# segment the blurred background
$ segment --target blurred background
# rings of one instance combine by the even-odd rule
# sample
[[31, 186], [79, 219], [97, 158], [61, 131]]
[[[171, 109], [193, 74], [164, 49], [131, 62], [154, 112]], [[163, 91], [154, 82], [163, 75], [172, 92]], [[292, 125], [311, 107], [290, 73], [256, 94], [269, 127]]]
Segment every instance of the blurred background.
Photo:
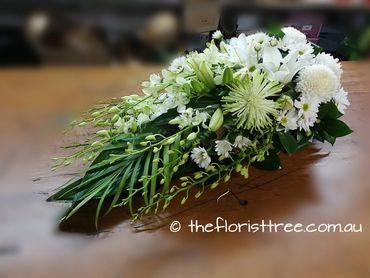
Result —
[[242, 32], [248, 33], [277, 27], [283, 25], [291, 25], [306, 33], [309, 39], [343, 60], [355, 60], [369, 58], [370, 48], [370, 0], [282, 1], [261, 1], [165, 0], [43, 0], [0, 0], [0, 66], [17, 66], [58, 65], [146, 63], [161, 64], [166, 63], [175, 56], [189, 51], [202, 49], [213, 31], [219, 29], [228, 37], [234, 36]]

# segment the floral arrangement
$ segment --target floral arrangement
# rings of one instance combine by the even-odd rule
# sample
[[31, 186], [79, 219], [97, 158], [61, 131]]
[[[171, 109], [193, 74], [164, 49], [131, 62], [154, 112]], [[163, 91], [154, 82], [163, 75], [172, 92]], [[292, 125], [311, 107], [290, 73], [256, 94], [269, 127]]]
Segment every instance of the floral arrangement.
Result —
[[[72, 127], [90, 125], [99, 129], [85, 143], [72, 145], [78, 149], [70, 156], [57, 158], [55, 166], [68, 165], [78, 158], [89, 164], [82, 177], [65, 185], [47, 200], [68, 202], [72, 204], [65, 214], [67, 219], [91, 199], [99, 200], [96, 212], [96, 224], [103, 211], [106, 215], [116, 206], [128, 205], [134, 220], [145, 214], [167, 208], [175, 197], [181, 194], [181, 204], [185, 203], [193, 191], [196, 199], [209, 189], [214, 189], [222, 182], [227, 182], [233, 173], [238, 173], [248, 179], [248, 170], [251, 165], [271, 170], [280, 168], [279, 152], [283, 151], [292, 154], [312, 143], [314, 139], [333, 144], [337, 138], [353, 132], [340, 118], [349, 104], [347, 94], [341, 86], [341, 63], [329, 54], [323, 53], [319, 47], [307, 41], [305, 35], [292, 27], [287, 27], [274, 34], [258, 33], [247, 36], [244, 34], [226, 41], [221, 32], [217, 30], [203, 52], [193, 52], [183, 57], [176, 58], [161, 74], [152, 74], [149, 80], [142, 83], [143, 96], [131, 95], [96, 106], [81, 119], [73, 123]], [[134, 201], [142, 197], [142, 206], [138, 207]]]

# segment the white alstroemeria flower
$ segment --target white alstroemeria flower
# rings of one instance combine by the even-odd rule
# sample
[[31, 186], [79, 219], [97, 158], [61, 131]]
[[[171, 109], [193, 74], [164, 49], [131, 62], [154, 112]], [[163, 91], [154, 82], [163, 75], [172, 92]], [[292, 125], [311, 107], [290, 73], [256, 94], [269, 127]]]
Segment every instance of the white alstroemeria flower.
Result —
[[345, 114], [345, 110], [350, 103], [348, 99], [348, 94], [342, 87], [338, 92], [334, 94], [333, 99], [337, 107], [339, 112], [343, 114]]
[[311, 96], [316, 96], [321, 102], [325, 102], [329, 101], [338, 90], [340, 86], [340, 81], [332, 70], [326, 66], [322, 65], [311, 65], [300, 70], [297, 80], [296, 90], [306, 95]]
[[298, 30], [292, 27], [284, 27], [286, 28], [282, 28], [282, 32], [285, 34], [283, 38], [282, 39], [283, 50], [290, 49], [288, 50], [294, 49], [297, 45], [306, 43], [306, 35], [304, 34]]
[[235, 139], [233, 146], [237, 148], [241, 149], [248, 146], [251, 142], [252, 141], [248, 138], [241, 135], [238, 135]]
[[215, 149], [218, 155], [226, 157], [226, 158], [230, 156], [229, 152], [232, 150], [232, 144], [226, 140], [219, 140], [215, 141], [216, 144]]
[[289, 130], [296, 130], [298, 126], [297, 127], [298, 114], [296, 110], [295, 109], [291, 109], [289, 110], [285, 110], [281, 111], [279, 117], [278, 115], [277, 121], [285, 128], [283, 128], [286, 133]]
[[221, 31], [219, 30], [215, 31], [212, 35], [212, 39], [219, 40], [221, 40], [223, 37], [223, 35]]
[[339, 80], [341, 79], [342, 72], [341, 65], [338, 58], [334, 58], [333, 56], [327, 53], [319, 53], [315, 58], [315, 63], [327, 66], [329, 68], [334, 72]]
[[204, 147], [195, 147], [191, 152], [191, 157], [196, 164], [201, 168], [202, 168], [206, 169], [209, 165], [211, 163], [211, 159], [208, 154]]

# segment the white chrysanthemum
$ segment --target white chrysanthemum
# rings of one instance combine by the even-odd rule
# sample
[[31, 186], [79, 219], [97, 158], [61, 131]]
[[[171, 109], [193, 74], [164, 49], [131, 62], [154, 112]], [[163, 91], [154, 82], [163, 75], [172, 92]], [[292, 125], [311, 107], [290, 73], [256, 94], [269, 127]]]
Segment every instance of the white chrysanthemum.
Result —
[[297, 120], [298, 128], [301, 130], [309, 131], [309, 128], [314, 125], [318, 115], [318, 109], [320, 102], [317, 97], [312, 96], [314, 97], [301, 96], [299, 100], [295, 100], [295, 106], [298, 110], [298, 122]]
[[282, 42], [285, 48], [292, 49], [297, 45], [306, 43], [306, 35], [301, 32], [298, 30], [292, 27], [284, 27], [286, 28], [282, 28], [282, 32], [285, 34], [283, 38], [282, 37]]
[[193, 149], [191, 153], [191, 157], [195, 163], [197, 163], [200, 168], [202, 168], [206, 169], [209, 165], [211, 163], [211, 159], [208, 154], [204, 147], [197, 147]]
[[216, 143], [215, 149], [218, 155], [221, 156], [228, 157], [231, 155], [228, 153], [232, 150], [232, 146], [231, 143], [226, 140], [218, 140], [214, 143]]
[[339, 112], [343, 114], [345, 114], [345, 110], [350, 103], [348, 99], [348, 93], [342, 88], [335, 94], [334, 94], [333, 98], [335, 103], [337, 107]]
[[320, 53], [316, 56], [315, 61], [315, 63], [324, 65], [328, 67], [335, 73], [339, 80], [341, 77], [342, 73], [341, 64], [339, 63], [339, 59], [335, 58], [331, 55], [326, 53]]
[[234, 120], [238, 128], [243, 128], [251, 130], [262, 130], [272, 124], [272, 118], [277, 116], [279, 104], [269, 98], [276, 96], [281, 91], [282, 87], [277, 81], [271, 81], [266, 78], [264, 74], [259, 71], [253, 72], [253, 77], [247, 75], [244, 79], [235, 81], [230, 87], [230, 91], [228, 95], [222, 98], [223, 106], [225, 111], [230, 113], [234, 116]]
[[318, 97], [320, 101], [325, 102], [329, 101], [338, 90], [340, 85], [340, 81], [332, 70], [326, 66], [322, 65], [313, 65], [304, 68], [300, 71], [297, 80], [296, 90], [306, 95], [310, 96], [314, 96]]
[[219, 30], [216, 31], [212, 34], [212, 38], [218, 40], [222, 39], [223, 37], [223, 35], [221, 31]]
[[248, 146], [251, 142], [252, 141], [248, 138], [241, 135], [238, 135], [235, 139], [233, 146], [237, 148], [241, 149]]
[[279, 116], [277, 119], [277, 120], [284, 128], [284, 130], [285, 132], [289, 130], [296, 130], [298, 126], [297, 125], [298, 115], [297, 111], [293, 108], [293, 109], [281, 111]]

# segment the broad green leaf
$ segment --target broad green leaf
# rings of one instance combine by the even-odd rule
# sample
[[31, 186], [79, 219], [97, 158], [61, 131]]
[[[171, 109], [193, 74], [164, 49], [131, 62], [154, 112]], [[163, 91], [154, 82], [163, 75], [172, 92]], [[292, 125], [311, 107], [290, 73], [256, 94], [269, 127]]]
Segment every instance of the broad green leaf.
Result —
[[338, 120], [333, 120], [325, 122], [325, 130], [330, 136], [337, 137], [342, 137], [347, 135], [353, 132], [343, 121], [336, 119]]
[[278, 136], [282, 145], [286, 151], [290, 154], [292, 154], [297, 151], [297, 143], [296, 139], [292, 136], [290, 132], [289, 131], [284, 133], [282, 132], [278, 132]]

